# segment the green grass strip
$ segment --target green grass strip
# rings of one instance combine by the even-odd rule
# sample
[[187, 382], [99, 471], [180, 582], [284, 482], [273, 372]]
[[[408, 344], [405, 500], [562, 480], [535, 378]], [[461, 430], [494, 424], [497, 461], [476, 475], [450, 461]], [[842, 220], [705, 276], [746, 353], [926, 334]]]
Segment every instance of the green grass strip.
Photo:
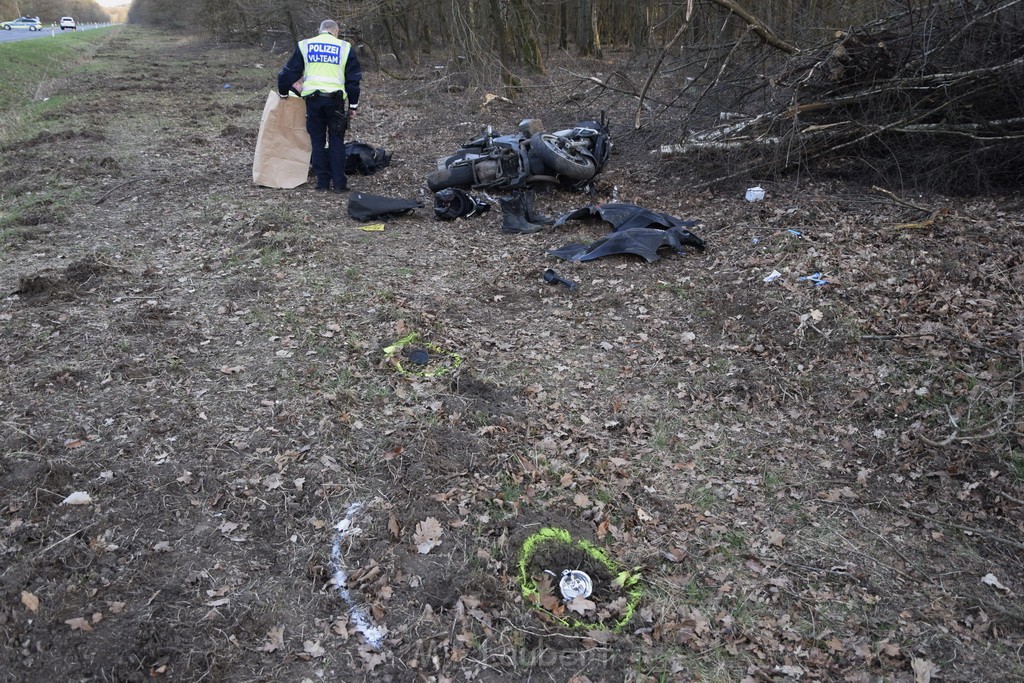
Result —
[[23, 107], [31, 103], [41, 83], [52, 78], [71, 75], [75, 67], [90, 58], [99, 46], [109, 39], [111, 32], [118, 29], [112, 27], [57, 34], [53, 36], [45, 35], [49, 31], [44, 31], [44, 36], [0, 44], [0, 111], [7, 111]]

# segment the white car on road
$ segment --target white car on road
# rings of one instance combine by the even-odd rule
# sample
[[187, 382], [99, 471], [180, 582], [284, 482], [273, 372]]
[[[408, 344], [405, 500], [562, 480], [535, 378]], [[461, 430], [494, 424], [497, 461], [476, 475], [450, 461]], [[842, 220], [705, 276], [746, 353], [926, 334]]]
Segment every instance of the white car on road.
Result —
[[60, 19], [59, 25], [62, 31], [66, 29], [77, 30], [77, 25], [74, 19], [69, 16], [65, 16]]

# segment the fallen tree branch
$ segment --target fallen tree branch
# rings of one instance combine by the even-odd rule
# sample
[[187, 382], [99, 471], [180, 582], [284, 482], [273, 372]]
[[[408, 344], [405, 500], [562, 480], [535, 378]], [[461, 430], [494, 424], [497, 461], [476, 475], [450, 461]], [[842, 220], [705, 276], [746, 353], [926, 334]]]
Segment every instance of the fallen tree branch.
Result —
[[[891, 177], [905, 183], [912, 179], [944, 191], [977, 191], [1002, 186], [1017, 187], [1024, 178], [1024, 47], [1024, 0], [941, 0], [925, 5], [910, 4], [892, 16], [834, 35], [833, 39], [807, 50], [774, 45], [793, 56], [777, 70], [782, 74], [766, 77], [762, 68], [747, 68], [745, 76], [731, 77], [725, 70], [733, 53], [719, 57], [720, 70], [698, 99], [697, 105], [716, 93], [732, 102], [753, 101], [753, 95], [767, 88], [768, 101], [741, 120], [733, 120], [693, 132], [660, 148], [663, 158], [709, 150], [732, 155], [728, 175], [698, 185], [706, 186], [748, 174], [781, 173], [828, 158], [839, 160], [844, 167], [859, 165], [867, 175]], [[748, 29], [764, 39], [767, 27], [737, 4], [743, 0], [711, 0], [748, 22]], [[922, 220], [900, 224], [896, 229], [918, 229], [932, 227], [944, 212], [903, 204], [925, 214]], [[735, 159], [744, 151], [751, 152], [747, 159]], [[698, 111], [695, 104], [687, 121]]]
[[906, 207], [915, 209], [924, 213], [929, 213], [933, 210], [930, 209], [906, 200], [900, 198], [892, 192], [883, 188], [876, 186], [872, 186], [871, 189], [876, 192], [883, 194], [897, 204]]
[[112, 188], [97, 200], [93, 204], [97, 206], [105, 202], [113, 193], [122, 188], [133, 183], [145, 180], [157, 179], [167, 177], [165, 174], [158, 174], [154, 175], [148, 175], [138, 176], [121, 183]]
[[932, 227], [935, 223], [937, 218], [948, 213], [948, 209], [943, 208], [933, 210], [926, 219], [918, 222], [903, 223], [892, 226], [894, 230], [912, 229], [922, 229]]
[[[953, 528], [991, 540], [1007, 546], [1015, 548], [1020, 551], [1024, 551], [1024, 544], [1015, 541], [986, 530], [970, 527], [949, 521], [940, 519], [933, 515], [925, 515], [908, 510], [903, 509], [898, 511], [900, 512], [916, 519], [932, 522], [936, 524]], [[891, 511], [897, 511], [890, 506]]]
[[733, 0], [712, 0], [718, 5], [728, 10], [744, 21], [751, 27], [753, 31], [759, 35], [765, 43], [788, 54], [793, 54], [797, 52], [797, 48], [790, 44], [784, 41], [761, 21], [749, 12], [740, 6]]
[[602, 88], [634, 98], [638, 98], [642, 97], [636, 93], [612, 86], [608, 81], [603, 81], [595, 76], [590, 75], [578, 74], [571, 71], [566, 72], [582, 81], [592, 83]]
[[1009, 495], [990, 486], [986, 485], [986, 489], [987, 488], [998, 496], [1003, 498], [1008, 501], [1024, 507], [1024, 500], [1019, 499]]

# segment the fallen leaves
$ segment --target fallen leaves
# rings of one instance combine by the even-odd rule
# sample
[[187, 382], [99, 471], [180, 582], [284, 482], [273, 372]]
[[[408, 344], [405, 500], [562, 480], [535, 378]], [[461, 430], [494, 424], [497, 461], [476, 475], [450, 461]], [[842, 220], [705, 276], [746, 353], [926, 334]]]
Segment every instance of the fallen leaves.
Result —
[[33, 593], [26, 591], [21, 591], [21, 602], [28, 610], [34, 613], [37, 613], [39, 608], [40, 602], [39, 598]]
[[371, 672], [385, 662], [385, 656], [381, 653], [368, 645], [360, 646], [359, 652], [364, 664], [364, 671]]
[[82, 617], [77, 617], [63, 621], [70, 627], [72, 631], [79, 630], [85, 632], [94, 631], [88, 620]]
[[267, 639], [259, 651], [270, 653], [276, 651], [284, 647], [284, 635], [285, 625], [280, 625], [270, 629], [267, 634]]
[[393, 512], [389, 514], [388, 528], [389, 532], [394, 539], [400, 538], [400, 527], [397, 518]]
[[303, 651], [311, 657], [316, 658], [322, 657], [326, 654], [326, 650], [321, 645], [320, 641], [305, 640], [303, 644]]
[[1003, 584], [1001, 582], [994, 574], [988, 572], [981, 580], [982, 584], [989, 586], [1005, 593], [1009, 593], [1010, 589]]
[[[241, 526], [237, 523], [226, 521], [218, 527], [218, 531], [233, 542], [244, 542], [248, 540], [247, 534], [235, 533]], [[244, 528], [248, 526], [247, 523]]]
[[582, 615], [596, 611], [597, 607], [596, 603], [580, 596], [578, 596], [567, 602], [566, 602], [565, 606], [568, 611], [575, 612]]
[[432, 549], [441, 544], [441, 537], [443, 533], [443, 529], [439, 521], [433, 517], [429, 517], [417, 524], [413, 539], [419, 554], [428, 554]]
[[[1018, 396], [1020, 363], [944, 337], [917, 337], [922, 315], [937, 318], [946, 334], [1015, 354], [1020, 320], [1004, 297], [1020, 291], [1020, 240], [1000, 240], [981, 223], [965, 220], [964, 234], [984, 246], [983, 260], [971, 245], [922, 238], [880, 239], [871, 220], [852, 231], [857, 202], [800, 194], [790, 205], [811, 204], [824, 218], [816, 228], [804, 209], [776, 220], [830, 236], [768, 250], [764, 222], [788, 200], [758, 204], [767, 214], [736, 220], [700, 197], [678, 200], [716, 225], [717, 254], [652, 270], [639, 264], [577, 271], [589, 296], [562, 300], [531, 291], [539, 254], [508, 241], [490, 258], [493, 239], [459, 265], [395, 277], [410, 259], [337, 260], [313, 258], [326, 230], [260, 235], [241, 253], [229, 235], [269, 227], [252, 201], [216, 226], [199, 225], [193, 250], [160, 250], [168, 271], [131, 282], [149, 256], [142, 249], [108, 289], [133, 286], [196, 305], [166, 330], [153, 318], [146, 334], [168, 343], [148, 346], [116, 324], [104, 335], [104, 307], [93, 307], [72, 359], [46, 356], [75, 374], [65, 385], [35, 367], [23, 380], [41, 392], [4, 418], [46, 442], [50, 461], [89, 459], [69, 478], [55, 475], [12, 490], [2, 503], [27, 506], [4, 514], [0, 529], [5, 556], [49, 572], [53, 562], [90, 563], [72, 596], [42, 572], [10, 587], [7, 619], [47, 621], [68, 641], [66, 617], [82, 615], [87, 628], [90, 602], [127, 621], [209, 601], [226, 616], [182, 635], [182, 644], [207, 657], [232, 629], [246, 644], [228, 663], [252, 672], [259, 657], [303, 657], [305, 637], [329, 652], [308, 667], [310, 677], [343, 637], [356, 666], [380, 667], [381, 652], [355, 652], [362, 635], [346, 623], [339, 598], [326, 610], [332, 530], [353, 466], [364, 476], [351, 490], [380, 490], [380, 501], [362, 536], [340, 544], [352, 565], [351, 592], [366, 607], [384, 602], [397, 639], [446, 631], [455, 609], [446, 606], [439, 629], [417, 609], [449, 576], [473, 585], [482, 572], [502, 589], [481, 591], [494, 633], [475, 623], [469, 657], [489, 656], [510, 635], [539, 627], [518, 596], [506, 590], [526, 524], [563, 520], [622, 561], [646, 563], [657, 588], [642, 604], [655, 609], [653, 622], [637, 615], [622, 638], [663, 665], [665, 679], [696, 674], [672, 671], [679, 650], [710, 653], [723, 678], [778, 678], [803, 670], [802, 681], [840, 678], [854, 668], [913, 681], [910, 660], [942, 633], [961, 642], [942, 677], [969, 681], [965, 661], [998, 649], [1003, 622], [983, 623], [971, 597], [1009, 609], [1018, 576], [985, 539], [941, 525], [943, 519], [1012, 536], [1023, 508], [985, 492], [990, 485], [1019, 500], [1024, 494], [1004, 462], [986, 453], [986, 432], [1007, 425], [1020, 432], [1015, 405], [983, 400], [1000, 385], [1004, 399]], [[385, 382], [372, 364], [390, 320], [428, 328], [479, 361], [492, 382]], [[105, 508], [94, 538], [32, 504], [32, 488], [96, 490], [96, 499], [56, 506], [59, 494], [39, 497], [69, 517]], [[785, 288], [811, 259], [844, 274], [845, 296]], [[594, 623], [592, 605], [612, 610], [605, 577], [597, 598], [563, 603], [556, 588], [536, 598], [553, 614]], [[945, 434], [953, 419], [974, 438], [934, 459], [913, 434]], [[615, 176], [623, 196], [668, 211], [677, 198], [638, 186], [626, 166]], [[238, 631], [237, 613], [256, 603], [294, 605], [286, 631], [280, 615]], [[196, 502], [144, 510], [146, 525], [134, 524], [135, 484], [174, 503], [184, 486]], [[82, 324], [78, 305], [47, 311], [38, 303], [8, 307], [24, 323], [73, 314], [60, 325]], [[868, 500], [939, 507], [906, 527]], [[216, 264], [208, 277], [175, 283], [175, 255]], [[273, 269], [232, 266], [273, 245], [295, 245]], [[269, 547], [310, 584], [284, 582], [265, 571]], [[440, 664], [421, 677], [463, 677], [482, 665], [456, 664], [437, 646]], [[174, 588], [193, 571], [194, 558], [212, 573], [181, 596]], [[987, 481], [967, 469], [977, 443], [981, 462], [1000, 471]], [[339, 302], [313, 288], [321, 275], [349, 292]], [[122, 568], [135, 584], [129, 592], [97, 581]], [[479, 294], [454, 288], [483, 273], [495, 276]], [[769, 289], [751, 275], [777, 267], [788, 274]], [[115, 344], [89, 366], [87, 338]], [[387, 233], [398, 255], [422, 234]], [[932, 314], [945, 305], [968, 317], [962, 327]], [[410, 484], [422, 504], [389, 510]], [[856, 336], [882, 332], [908, 336], [868, 345]], [[29, 464], [11, 463], [10, 482], [32, 474]], [[811, 627], [779, 621], [786, 613], [812, 617]], [[917, 579], [919, 570], [941, 579], [917, 585], [888, 566]], [[448, 486], [458, 490], [442, 505], [427, 502]], [[436, 230], [438, 255], [448, 253], [450, 237]], [[204, 214], [212, 207], [192, 198], [179, 203]], [[403, 658], [413, 645], [408, 639], [385, 656]], [[559, 194], [541, 202], [563, 208], [574, 199]], [[54, 408], [31, 417], [26, 410], [48, 399]], [[878, 606], [861, 599], [867, 586], [883, 598]], [[296, 336], [268, 346], [263, 332]], [[189, 227], [160, 217], [151, 229]], [[220, 590], [237, 578], [230, 607]], [[846, 512], [864, 506], [863, 529]], [[32, 554], [66, 537], [38, 563]], [[291, 601], [305, 585], [318, 599]], [[88, 443], [83, 430], [102, 431], [102, 442]], [[378, 453], [386, 465], [361, 468]], [[807, 338], [793, 334], [800, 314]], [[941, 278], [928, 287], [933, 261]], [[892, 604], [911, 613], [895, 619]], [[1019, 210], [1004, 219], [1019, 226]]]
[[662, 551], [662, 557], [672, 563], [682, 563], [688, 556], [688, 552], [684, 549], [677, 547], [672, 547], [667, 550]]
[[114, 529], [107, 529], [93, 538], [89, 539], [89, 547], [98, 555], [105, 553], [112, 553], [120, 547], [118, 544], [114, 543]]
[[930, 683], [932, 677], [936, 675], [940, 672], [940, 668], [933, 662], [927, 659], [914, 657], [911, 662], [914, 675], [914, 683]]

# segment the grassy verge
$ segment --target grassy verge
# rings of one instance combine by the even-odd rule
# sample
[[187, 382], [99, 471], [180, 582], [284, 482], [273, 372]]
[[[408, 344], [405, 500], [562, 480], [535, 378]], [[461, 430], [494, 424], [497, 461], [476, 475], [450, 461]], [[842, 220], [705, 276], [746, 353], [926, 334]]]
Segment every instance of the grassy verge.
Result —
[[8, 123], [0, 128], [0, 141], [8, 137], [13, 130], [12, 121], [25, 121], [53, 106], [52, 102], [44, 102], [36, 97], [38, 93], [45, 97], [45, 84], [52, 79], [69, 76], [77, 66], [89, 59], [102, 44], [109, 40], [112, 33], [121, 29], [113, 27], [13, 42], [0, 45], [0, 110]]

